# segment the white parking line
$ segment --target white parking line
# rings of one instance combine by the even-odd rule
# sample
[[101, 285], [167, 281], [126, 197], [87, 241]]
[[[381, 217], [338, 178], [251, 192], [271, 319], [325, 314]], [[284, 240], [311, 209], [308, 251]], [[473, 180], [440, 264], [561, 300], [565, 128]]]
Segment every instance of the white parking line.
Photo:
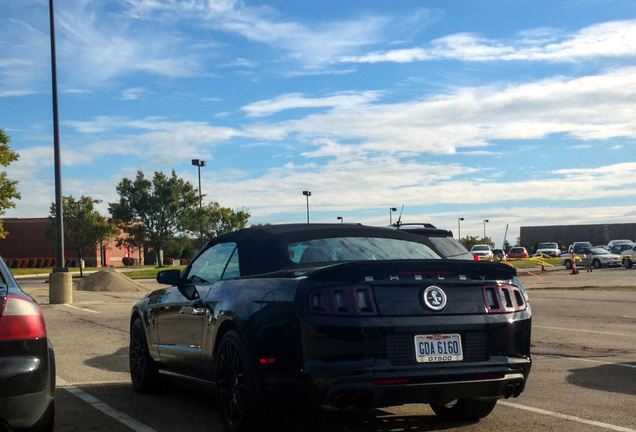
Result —
[[63, 304], [63, 306], [66, 306], [74, 309], [97, 314], [101, 313], [99, 311], [95, 311], [90, 309], [82, 308], [66, 303], [67, 304]]
[[526, 406], [506, 401], [499, 401], [498, 404], [499, 404], [513, 408], [524, 410], [540, 414], [580, 423], [603, 428], [615, 431], [624, 432], [636, 432], [636, 430], [634, 429], [624, 427], [591, 420], [569, 415]]
[[56, 377], [56, 380], [59, 385], [70, 393], [83, 400], [93, 407], [137, 432], [155, 432], [157, 431], [151, 428], [131, 417], [109, 406], [93, 396], [74, 386], [69, 384], [61, 378]]
[[608, 362], [595, 360], [576, 357], [570, 357], [567, 359], [571, 360], [575, 360], [585, 362], [601, 364], [607, 365], [618, 366], [622, 367], [635, 368], [636, 370], [636, 365], [632, 364], [619, 363], [613, 362]]
[[540, 328], [554, 330], [559, 330], [577, 332], [596, 334], [608, 335], [626, 337], [636, 337], [636, 334], [627, 334], [621, 333], [607, 332], [588, 330], [568, 328], [557, 327], [547, 326], [543, 326], [533, 325], [533, 328]]

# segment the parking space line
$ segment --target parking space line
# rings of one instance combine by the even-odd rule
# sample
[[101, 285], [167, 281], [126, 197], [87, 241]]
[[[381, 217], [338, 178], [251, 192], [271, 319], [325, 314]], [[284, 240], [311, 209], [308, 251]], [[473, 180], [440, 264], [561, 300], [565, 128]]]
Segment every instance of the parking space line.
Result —
[[546, 410], [535, 408], [506, 401], [499, 401], [498, 404], [513, 408], [524, 410], [535, 413], [549, 416], [571, 421], [607, 429], [620, 432], [636, 432], [636, 430], [629, 428], [586, 419], [578, 417]]
[[69, 384], [61, 378], [56, 377], [56, 380], [59, 385], [70, 393], [83, 400], [93, 407], [135, 431], [140, 432], [155, 432], [157, 431], [151, 428], [131, 417], [109, 406], [93, 396], [74, 386]]
[[92, 313], [98, 314], [101, 312], [93, 310], [84, 308], [81, 308], [67, 303], [62, 305], [74, 309]]
[[636, 337], [636, 334], [627, 334], [621, 333], [607, 332], [588, 330], [568, 328], [557, 327], [547, 326], [543, 326], [533, 325], [533, 328], [540, 328], [554, 330], [559, 330], [577, 332], [596, 334], [608, 335], [626, 337]]
[[632, 364], [619, 363], [613, 362], [608, 362], [602, 361], [583, 358], [577, 357], [569, 357], [568, 359], [572, 360], [576, 360], [584, 362], [594, 363], [608, 365], [619, 366], [623, 367], [634, 368], [636, 369], [636, 365]]

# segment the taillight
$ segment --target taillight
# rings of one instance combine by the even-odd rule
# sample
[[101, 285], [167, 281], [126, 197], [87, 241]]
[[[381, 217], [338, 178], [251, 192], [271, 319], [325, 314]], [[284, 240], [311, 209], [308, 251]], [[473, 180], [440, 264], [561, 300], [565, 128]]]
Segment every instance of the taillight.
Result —
[[0, 316], [0, 341], [32, 339], [46, 337], [46, 329], [42, 311], [38, 304], [21, 297], [9, 295], [5, 300], [4, 307]]
[[483, 290], [484, 297], [487, 313], [506, 313], [526, 310], [527, 306], [524, 295], [517, 286], [500, 283], [484, 285]]
[[308, 296], [308, 307], [310, 312], [318, 314], [333, 315], [356, 316], [364, 316], [377, 315], [377, 310], [373, 294], [372, 287], [368, 285], [347, 285], [343, 286], [329, 287], [312, 290]]
[[474, 255], [474, 261], [480, 261], [480, 257], [478, 255]]

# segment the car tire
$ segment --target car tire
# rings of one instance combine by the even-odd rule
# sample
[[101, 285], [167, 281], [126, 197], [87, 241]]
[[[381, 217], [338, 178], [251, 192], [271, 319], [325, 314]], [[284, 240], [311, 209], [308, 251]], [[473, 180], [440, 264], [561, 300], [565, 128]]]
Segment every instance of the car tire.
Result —
[[158, 370], [154, 361], [150, 355], [144, 326], [141, 318], [136, 318], [131, 327], [130, 333], [129, 356], [130, 373], [133, 389], [139, 393], [151, 393], [156, 391], [158, 386]]
[[570, 270], [572, 267], [572, 262], [569, 260], [565, 260], [564, 265], [566, 269]]
[[631, 259], [628, 259], [624, 260], [624, 266], [627, 268], [632, 268], [633, 264], [632, 260]]
[[458, 399], [445, 404], [439, 403], [433, 403], [429, 405], [438, 417], [445, 420], [466, 421], [473, 421], [478, 420], [487, 416], [492, 412], [496, 405], [497, 400]]
[[264, 405], [261, 388], [258, 383], [256, 371], [247, 347], [238, 332], [231, 330], [223, 336], [217, 352], [215, 373], [217, 405], [220, 417], [225, 427], [228, 432], [243, 432], [263, 430], [263, 424], [266, 420], [264, 413]]
[[592, 264], [595, 269], [599, 269], [603, 266], [602, 265], [599, 259], [594, 259], [592, 263]]

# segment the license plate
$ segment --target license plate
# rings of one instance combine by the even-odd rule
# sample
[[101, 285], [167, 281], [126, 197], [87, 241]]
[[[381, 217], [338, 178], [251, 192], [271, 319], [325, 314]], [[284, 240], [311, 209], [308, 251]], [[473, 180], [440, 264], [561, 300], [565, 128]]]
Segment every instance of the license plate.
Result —
[[422, 363], [437, 362], [446, 362], [459, 361], [463, 360], [461, 337], [459, 334], [436, 334], [434, 335], [418, 335], [414, 336], [415, 348], [416, 361]]

